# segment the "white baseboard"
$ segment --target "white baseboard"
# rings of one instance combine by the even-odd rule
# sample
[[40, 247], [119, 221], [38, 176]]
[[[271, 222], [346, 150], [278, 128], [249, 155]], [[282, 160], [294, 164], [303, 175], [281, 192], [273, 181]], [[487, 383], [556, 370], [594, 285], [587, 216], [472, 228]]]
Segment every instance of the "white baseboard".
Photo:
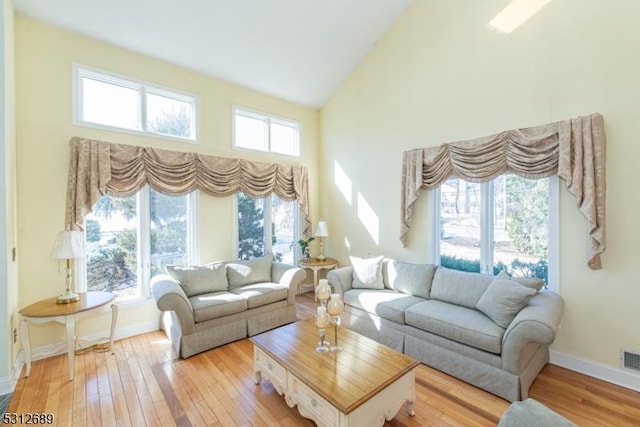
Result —
[[551, 350], [550, 353], [550, 363], [608, 382], [614, 384], [636, 391], [640, 391], [640, 374], [624, 369], [618, 368], [566, 354]]
[[0, 378], [0, 396], [11, 393], [15, 390], [15, 387], [23, 365], [24, 365], [24, 356], [23, 352], [19, 352], [14, 363], [14, 366], [9, 376]]

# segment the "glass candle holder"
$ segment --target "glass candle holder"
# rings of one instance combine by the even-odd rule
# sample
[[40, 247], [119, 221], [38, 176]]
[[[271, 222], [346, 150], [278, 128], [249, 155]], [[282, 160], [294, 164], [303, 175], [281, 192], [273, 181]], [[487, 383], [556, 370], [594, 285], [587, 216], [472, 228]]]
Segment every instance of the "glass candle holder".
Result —
[[334, 292], [331, 297], [327, 304], [327, 313], [331, 317], [334, 328], [335, 345], [331, 346], [330, 349], [332, 351], [338, 351], [342, 350], [338, 343], [338, 326], [340, 322], [340, 316], [343, 312], [344, 306], [343, 302], [341, 301], [340, 294]]
[[331, 288], [329, 284], [327, 279], [320, 279], [318, 285], [316, 289], [316, 296], [317, 300], [320, 300], [321, 304], [325, 306], [330, 297], [331, 293]]
[[324, 353], [329, 351], [329, 343], [325, 341], [326, 329], [330, 322], [330, 318], [324, 306], [320, 306], [317, 308], [316, 321], [316, 325], [319, 330], [320, 341], [318, 345], [315, 349], [316, 352]]

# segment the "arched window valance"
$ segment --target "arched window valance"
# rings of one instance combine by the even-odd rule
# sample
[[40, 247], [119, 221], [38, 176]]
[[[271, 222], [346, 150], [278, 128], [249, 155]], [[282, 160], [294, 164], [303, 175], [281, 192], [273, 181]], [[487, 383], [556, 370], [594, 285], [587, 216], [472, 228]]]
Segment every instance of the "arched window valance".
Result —
[[435, 188], [453, 176], [472, 182], [487, 182], [504, 173], [513, 173], [523, 177], [533, 179], [557, 175], [565, 181], [569, 192], [576, 196], [579, 209], [587, 219], [589, 237], [588, 264], [591, 269], [602, 269], [600, 255], [606, 249], [605, 220], [606, 183], [605, 170], [605, 148], [606, 144], [603, 117], [597, 113], [586, 116], [529, 128], [507, 131], [485, 137], [404, 152], [403, 160], [400, 240], [404, 247], [410, 227], [412, 206], [418, 198], [419, 190]]
[[260, 198], [274, 193], [282, 199], [297, 200], [303, 214], [303, 234], [310, 235], [311, 227], [308, 191], [308, 176], [306, 167], [257, 162], [219, 157], [189, 152], [181, 152], [111, 143], [74, 137], [71, 141], [71, 154], [67, 190], [66, 229], [81, 230], [85, 216], [92, 211], [92, 206], [105, 194], [121, 197], [125, 197], [135, 193], [147, 184], [155, 190], [168, 195], [184, 195], [197, 189], [214, 196], [228, 196], [240, 191], [253, 197]]

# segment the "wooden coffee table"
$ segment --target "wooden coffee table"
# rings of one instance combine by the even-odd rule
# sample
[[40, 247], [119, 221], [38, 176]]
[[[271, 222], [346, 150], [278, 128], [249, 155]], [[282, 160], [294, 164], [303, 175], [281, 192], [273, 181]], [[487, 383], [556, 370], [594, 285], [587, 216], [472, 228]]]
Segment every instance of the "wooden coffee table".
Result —
[[[254, 369], [256, 385], [263, 379], [269, 380], [280, 395], [284, 394], [287, 404], [291, 407], [297, 406], [301, 415], [314, 421], [320, 426], [382, 426], [386, 420], [392, 420], [405, 403], [410, 414], [415, 415], [413, 404], [415, 400], [415, 367], [419, 364], [416, 360], [348, 329], [340, 327], [338, 331], [339, 344], [344, 348], [339, 352], [319, 353], [314, 350], [320, 340], [313, 318], [272, 330], [250, 338], [254, 345]], [[328, 341], [334, 342], [333, 328], [327, 330]]]

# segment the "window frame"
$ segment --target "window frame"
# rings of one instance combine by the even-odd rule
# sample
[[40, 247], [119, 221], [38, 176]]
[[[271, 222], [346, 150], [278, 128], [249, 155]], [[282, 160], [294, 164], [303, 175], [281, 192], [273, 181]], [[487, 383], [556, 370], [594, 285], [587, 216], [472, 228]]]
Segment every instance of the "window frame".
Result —
[[[152, 137], [195, 144], [199, 144], [199, 100], [197, 95], [171, 88], [165, 87], [140, 80], [76, 63], [72, 63], [73, 73], [73, 125], [91, 128]], [[139, 96], [138, 109], [139, 121], [137, 129], [109, 125], [83, 120], [83, 78], [88, 78], [108, 84], [120, 86], [138, 91]], [[147, 94], [165, 97], [190, 104], [192, 111], [190, 123], [190, 131], [191, 137], [183, 137], [175, 135], [169, 135], [148, 130], [147, 117]]]
[[[136, 195], [137, 217], [137, 240], [138, 244], [137, 251], [137, 268], [136, 273], [139, 289], [139, 296], [123, 300], [121, 303], [134, 303], [152, 298], [150, 286], [151, 274], [150, 220], [149, 186], [145, 185]], [[198, 265], [200, 261], [199, 244], [199, 224], [198, 220], [199, 192], [195, 191], [188, 194], [187, 207], [187, 265]], [[74, 271], [76, 292], [87, 292], [87, 259], [84, 255], [75, 262]], [[86, 245], [86, 226], [84, 236]]]
[[[557, 175], [549, 176], [548, 217], [548, 289], [559, 292], [559, 211], [560, 207], [559, 196], [559, 179]], [[481, 183], [481, 230], [480, 257], [481, 273], [492, 274], [493, 258], [493, 239], [491, 239], [493, 231], [493, 217], [494, 203], [487, 203], [493, 200], [493, 187], [492, 182]], [[434, 232], [429, 237], [429, 251], [432, 255], [428, 262], [440, 266], [440, 201], [441, 187], [439, 186], [429, 192], [430, 219], [428, 228]]]
[[[295, 120], [262, 112], [237, 105], [232, 105], [232, 148], [235, 150], [244, 150], [254, 152], [260, 152], [298, 158], [301, 157], [302, 126], [300, 121]], [[250, 148], [237, 145], [236, 140], [236, 117], [238, 115], [254, 119], [265, 121], [265, 134], [266, 146], [264, 150]], [[295, 153], [284, 153], [272, 150], [271, 131], [271, 123], [291, 127], [296, 130]]]

